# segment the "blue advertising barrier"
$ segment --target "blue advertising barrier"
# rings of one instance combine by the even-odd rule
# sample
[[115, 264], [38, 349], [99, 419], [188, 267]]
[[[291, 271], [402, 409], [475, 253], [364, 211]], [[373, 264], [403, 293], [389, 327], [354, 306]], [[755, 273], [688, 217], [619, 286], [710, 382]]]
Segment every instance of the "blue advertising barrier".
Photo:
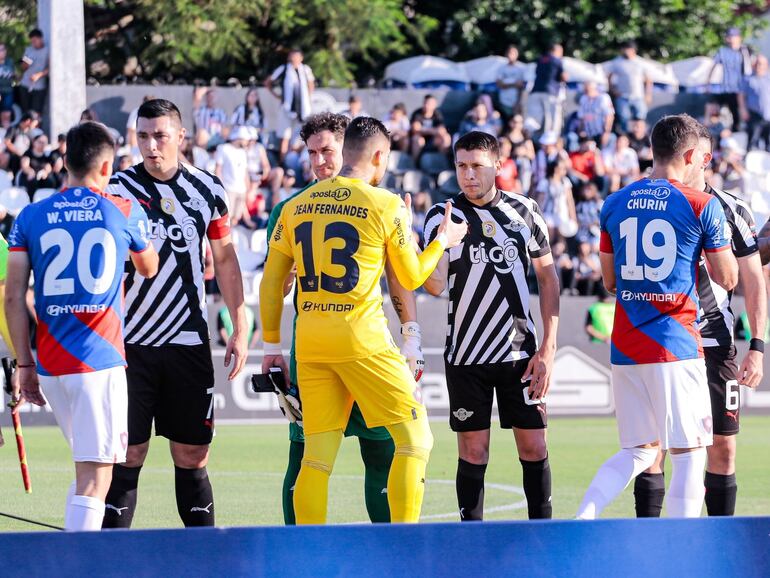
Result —
[[88, 576], [167, 577], [228, 576], [354, 576], [358, 578], [373, 576], [524, 576], [528, 578], [565, 576], [616, 577], [770, 577], [770, 517], [758, 518], [722, 518], [679, 520], [654, 519], [632, 520], [506, 522], [364, 526], [217, 528], [174, 530], [111, 531], [96, 533], [32, 533], [2, 534], [0, 555], [4, 561], [0, 575], [29, 577]]

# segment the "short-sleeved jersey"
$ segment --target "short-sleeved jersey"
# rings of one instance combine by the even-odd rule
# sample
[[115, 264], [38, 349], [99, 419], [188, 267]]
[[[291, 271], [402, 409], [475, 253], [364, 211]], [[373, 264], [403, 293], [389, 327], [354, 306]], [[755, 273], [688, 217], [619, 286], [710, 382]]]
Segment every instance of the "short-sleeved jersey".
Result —
[[[481, 207], [473, 204], [462, 193], [453, 198], [453, 219], [468, 222], [468, 233], [461, 244], [449, 250], [449, 265], [448, 274], [449, 296], [448, 327], [445, 354], [446, 361], [452, 365], [481, 365], [524, 359], [533, 355], [537, 348], [536, 328], [531, 315], [527, 278], [532, 258], [538, 258], [550, 253], [547, 226], [536, 202], [522, 195], [501, 191], [497, 203]], [[445, 210], [444, 205], [434, 205], [426, 215], [425, 239], [428, 243], [435, 238]]]
[[[735, 318], [730, 305], [732, 294], [716, 283], [710, 278], [706, 264], [705, 258], [701, 258], [699, 266], [698, 283], [698, 291], [700, 302], [700, 316], [699, 327], [704, 347], [729, 346], [733, 344], [733, 332]], [[744, 258], [759, 252], [755, 222], [751, 209], [745, 202], [726, 192], [707, 186], [706, 192], [717, 199], [724, 210], [729, 229], [732, 250], [737, 259]]]
[[368, 357], [394, 346], [382, 308], [380, 281], [384, 268], [386, 252], [411, 251], [411, 231], [405, 206], [400, 197], [384, 189], [373, 187], [358, 179], [336, 177], [321, 181], [309, 187], [285, 204], [270, 240], [270, 250], [280, 252], [293, 258], [297, 267], [297, 300], [296, 357], [299, 362], [341, 362]]
[[617, 303], [612, 336], [611, 363], [621, 365], [669, 362], [703, 357], [701, 338], [697, 328], [698, 310], [697, 269], [702, 251], [730, 250], [730, 234], [724, 212], [718, 200], [710, 195], [686, 187], [677, 181], [643, 179], [609, 196], [601, 210], [601, 252], [614, 254], [617, 296]]
[[89, 372], [124, 365], [122, 282], [124, 264], [129, 251], [140, 252], [149, 247], [147, 218], [139, 205], [128, 200], [79, 187], [72, 188], [24, 208], [14, 223], [9, 239], [10, 251], [26, 251], [35, 280], [35, 307], [38, 320], [37, 339], [38, 371], [41, 375], [54, 376]]
[[126, 314], [125, 339], [127, 343], [148, 346], [181, 345], [199, 345], [209, 340], [204, 287], [205, 250], [204, 239], [221, 239], [230, 233], [226, 194], [219, 179], [205, 171], [183, 164], [171, 179], [164, 181], [155, 178], [147, 172], [141, 163], [112, 176], [107, 192], [138, 202], [147, 215], [150, 227], [148, 234], [159, 255], [159, 269], [157, 275], [150, 279], [143, 278], [129, 262], [125, 284]]

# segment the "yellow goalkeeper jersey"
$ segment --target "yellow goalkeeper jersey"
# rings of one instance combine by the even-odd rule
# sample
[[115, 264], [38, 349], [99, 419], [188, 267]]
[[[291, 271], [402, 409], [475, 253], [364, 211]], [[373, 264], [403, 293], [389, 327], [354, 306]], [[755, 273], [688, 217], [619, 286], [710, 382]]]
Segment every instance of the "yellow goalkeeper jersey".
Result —
[[[411, 229], [405, 206], [400, 197], [384, 189], [374, 187], [359, 179], [337, 177], [318, 182], [286, 203], [270, 240], [270, 251], [278, 251], [293, 259], [297, 268], [297, 304], [296, 357], [299, 362], [343, 362], [374, 355], [394, 346], [382, 308], [381, 278], [387, 254], [400, 281], [410, 290], [420, 285], [435, 266], [443, 251], [443, 246], [431, 247], [432, 257], [424, 254], [418, 259], [411, 245]], [[412, 279], [412, 287], [404, 283], [404, 279]], [[270, 340], [266, 330], [265, 339]]]

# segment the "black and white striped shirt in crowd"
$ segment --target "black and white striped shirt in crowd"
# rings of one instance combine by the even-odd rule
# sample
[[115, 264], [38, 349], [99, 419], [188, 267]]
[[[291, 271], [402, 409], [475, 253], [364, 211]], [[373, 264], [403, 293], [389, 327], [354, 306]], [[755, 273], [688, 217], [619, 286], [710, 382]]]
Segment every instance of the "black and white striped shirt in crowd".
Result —
[[[699, 327], [704, 347], [729, 346], [733, 343], [734, 316], [730, 306], [732, 291], [728, 292], [710, 279], [706, 266], [705, 259], [702, 258], [699, 265], [698, 286], [700, 309], [700, 318]], [[747, 257], [759, 251], [755, 224], [752, 212], [745, 202], [728, 193], [714, 189], [707, 185], [706, 192], [716, 197], [722, 206], [727, 219], [733, 252], [737, 258]]]
[[[532, 259], [550, 254], [547, 226], [536, 202], [522, 195], [501, 191], [498, 203], [477, 207], [460, 194], [453, 199], [452, 219], [467, 221], [469, 230], [462, 244], [449, 250], [449, 287], [448, 324], [445, 359], [451, 365], [475, 365], [499, 363], [531, 357], [538, 348], [535, 325], [530, 312], [530, 301], [527, 278]], [[435, 238], [444, 213], [444, 205], [434, 205], [426, 215], [425, 234], [426, 244]]]
[[229, 234], [228, 213], [225, 192], [219, 179], [206, 172], [182, 163], [175, 176], [167, 181], [161, 181], [151, 176], [141, 163], [112, 176], [107, 192], [137, 201], [147, 214], [150, 227], [149, 235], [160, 258], [158, 274], [149, 280], [138, 274], [130, 260], [126, 266], [125, 289], [125, 324], [124, 333], [126, 343], [150, 346], [177, 345], [199, 345], [209, 340], [204, 291], [205, 237], [217, 239]]

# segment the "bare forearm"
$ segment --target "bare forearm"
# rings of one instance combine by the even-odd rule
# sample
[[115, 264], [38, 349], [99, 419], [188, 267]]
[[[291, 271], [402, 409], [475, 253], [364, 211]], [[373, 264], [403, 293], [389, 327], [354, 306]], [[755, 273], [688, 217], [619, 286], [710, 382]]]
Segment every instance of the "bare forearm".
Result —
[[758, 246], [762, 265], [767, 265], [770, 261], [770, 222], [763, 227], [758, 236]]
[[385, 271], [390, 296], [393, 307], [401, 323], [413, 322], [417, 320], [416, 315], [416, 299], [414, 293], [404, 288], [398, 280], [389, 262], [386, 262]]
[[247, 329], [243, 291], [243, 286], [241, 274], [238, 262], [233, 248], [230, 247], [220, 261], [215, 263], [215, 273], [218, 285], [231, 317], [235, 331], [244, 333]]
[[556, 349], [556, 337], [558, 328], [559, 312], [559, 284], [557, 275], [554, 267], [549, 267], [538, 276], [538, 282], [540, 293], [540, 307], [543, 325], [543, 348]]
[[752, 262], [739, 261], [739, 270], [744, 290], [746, 310], [748, 321], [752, 336], [760, 339], [764, 337], [767, 318], [767, 304], [765, 282], [762, 268], [757, 259], [749, 257]]
[[17, 358], [19, 364], [28, 365], [35, 362], [30, 345], [29, 324], [25, 295], [6, 291], [4, 302], [7, 322], [12, 342]]

